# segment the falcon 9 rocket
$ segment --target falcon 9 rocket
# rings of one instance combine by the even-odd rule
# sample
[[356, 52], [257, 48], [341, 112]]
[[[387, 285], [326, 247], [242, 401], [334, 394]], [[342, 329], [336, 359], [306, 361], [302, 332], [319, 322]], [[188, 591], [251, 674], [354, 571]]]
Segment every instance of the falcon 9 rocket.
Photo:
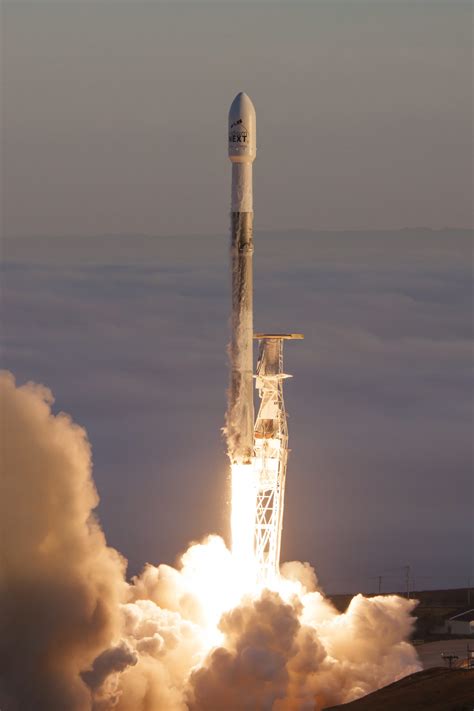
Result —
[[256, 154], [256, 116], [254, 107], [249, 97], [241, 91], [235, 98], [229, 111], [228, 132], [228, 154], [232, 164], [231, 231], [232, 293], [231, 341], [230, 348], [231, 373], [229, 403], [227, 418], [227, 435], [229, 454], [232, 463], [243, 464], [250, 463], [253, 454], [254, 438], [253, 373], [253, 289], [252, 278], [253, 232], [252, 167]]
[[302, 334], [284, 333], [260, 333], [255, 336], [260, 342], [256, 384], [261, 401], [257, 419], [254, 425], [253, 380], [253, 293], [252, 274], [253, 240], [252, 165], [256, 155], [256, 119], [254, 106], [246, 93], [238, 93], [230, 108], [228, 130], [228, 152], [232, 166], [231, 234], [232, 302], [230, 357], [231, 373], [226, 432], [232, 473], [232, 511], [231, 520], [233, 556], [246, 580], [269, 585], [278, 576], [288, 447], [288, 434], [283, 396], [283, 380], [288, 377], [283, 371], [283, 341], [302, 338]]

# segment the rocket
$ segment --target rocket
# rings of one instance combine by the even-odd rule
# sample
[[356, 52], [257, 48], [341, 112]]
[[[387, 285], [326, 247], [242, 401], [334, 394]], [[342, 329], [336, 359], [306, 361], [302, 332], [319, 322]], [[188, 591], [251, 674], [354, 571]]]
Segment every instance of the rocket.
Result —
[[[254, 106], [246, 93], [239, 93], [231, 104], [228, 122], [228, 153], [232, 166], [231, 213], [231, 253], [232, 283], [231, 340], [229, 350], [231, 372], [226, 427], [228, 451], [232, 467], [232, 553], [247, 579], [255, 578], [259, 585], [268, 585], [278, 576], [288, 452], [288, 427], [283, 395], [283, 381], [290, 376], [283, 372], [283, 345], [285, 341], [304, 338], [300, 333], [253, 333], [253, 277], [252, 273], [253, 239], [252, 166], [256, 156], [256, 118]], [[260, 342], [259, 354], [255, 384], [261, 400], [257, 418], [254, 424], [253, 375], [253, 338]]]
[[228, 153], [232, 166], [231, 211], [231, 248], [232, 294], [230, 361], [231, 371], [228, 408], [226, 425], [229, 454], [232, 463], [249, 464], [253, 455], [254, 443], [253, 364], [253, 280], [252, 272], [253, 238], [252, 164], [256, 156], [256, 114], [251, 99], [242, 91], [235, 98], [230, 107], [228, 122]]

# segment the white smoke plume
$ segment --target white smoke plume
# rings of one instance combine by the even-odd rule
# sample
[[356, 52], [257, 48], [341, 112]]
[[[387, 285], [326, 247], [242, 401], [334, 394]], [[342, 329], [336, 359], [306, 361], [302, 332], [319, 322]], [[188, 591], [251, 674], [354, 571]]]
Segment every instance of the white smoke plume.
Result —
[[11, 374], [2, 373], [0, 379], [1, 422], [0, 517], [0, 708], [4, 711], [49, 710], [62, 709], [72, 711], [88, 708], [90, 694], [79, 675], [120, 633], [120, 601], [125, 591], [123, 558], [114, 550], [107, 547], [103, 533], [91, 512], [99, 501], [91, 476], [91, 451], [85, 432], [62, 413], [56, 416], [51, 414], [52, 394], [47, 388], [30, 383], [18, 389]]
[[126, 584], [123, 558], [108, 546], [93, 512], [99, 500], [91, 476], [91, 453], [85, 432], [64, 414], [53, 415], [51, 391], [30, 383], [18, 388], [9, 372], [0, 375], [2, 457], [1, 461], [0, 538], [0, 708], [4, 711], [264, 711], [311, 711], [357, 698], [420, 668], [416, 653], [407, 641], [414, 621], [411, 615], [415, 603], [395, 596], [367, 598], [355, 596], [345, 613], [340, 615], [318, 589], [314, 572], [308, 564], [292, 563], [282, 565], [282, 578], [275, 590], [250, 591], [240, 588], [231, 556], [222, 539], [214, 535], [188, 548], [177, 567], [147, 565], [141, 575]]

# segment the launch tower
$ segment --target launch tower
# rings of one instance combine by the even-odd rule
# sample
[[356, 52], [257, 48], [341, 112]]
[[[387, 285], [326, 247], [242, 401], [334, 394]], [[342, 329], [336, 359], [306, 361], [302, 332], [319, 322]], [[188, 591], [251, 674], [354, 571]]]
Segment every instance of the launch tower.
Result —
[[257, 491], [254, 545], [258, 582], [262, 584], [269, 583], [278, 574], [282, 531], [286, 471], [288, 452], [288, 437], [287, 420], [283, 396], [283, 380], [291, 376], [283, 372], [283, 344], [285, 340], [302, 339], [302, 334], [272, 334], [258, 333], [254, 337], [259, 340], [259, 352], [257, 365], [256, 384], [261, 401], [254, 429], [254, 451], [257, 482]]

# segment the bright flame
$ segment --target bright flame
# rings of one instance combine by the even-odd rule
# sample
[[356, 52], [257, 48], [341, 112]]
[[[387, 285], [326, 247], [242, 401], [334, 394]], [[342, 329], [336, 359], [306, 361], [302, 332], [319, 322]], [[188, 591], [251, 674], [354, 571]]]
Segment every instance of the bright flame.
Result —
[[[124, 606], [124, 626], [121, 637], [137, 657], [137, 665], [128, 668], [120, 679], [122, 694], [120, 708], [126, 711], [144, 711], [147, 691], [167, 689], [170, 694], [156, 710], [177, 711], [188, 707], [189, 694], [198, 700], [191, 707], [197, 711], [212, 709], [273, 708], [274, 698], [281, 698], [280, 710], [323, 708], [350, 701], [420, 668], [414, 648], [405, 641], [411, 632], [413, 620], [410, 614], [416, 603], [396, 596], [364, 598], [360, 595], [354, 598], [345, 613], [339, 613], [317, 588], [316, 576], [310, 565], [296, 562], [285, 563], [266, 592], [243, 576], [233, 554], [218, 536], [210, 536], [201, 543], [195, 543], [183, 554], [178, 571], [166, 566], [148, 566], [130, 588], [131, 602]], [[240, 495], [253, 478], [248, 467], [234, 471]], [[252, 489], [249, 484], [247, 491], [249, 500]]]
[[232, 478], [231, 530], [232, 542], [232, 554], [236, 571], [245, 591], [254, 592], [256, 585], [256, 563], [254, 547], [255, 518], [257, 494], [257, 472], [254, 463], [241, 464], [235, 463], [231, 466]]

